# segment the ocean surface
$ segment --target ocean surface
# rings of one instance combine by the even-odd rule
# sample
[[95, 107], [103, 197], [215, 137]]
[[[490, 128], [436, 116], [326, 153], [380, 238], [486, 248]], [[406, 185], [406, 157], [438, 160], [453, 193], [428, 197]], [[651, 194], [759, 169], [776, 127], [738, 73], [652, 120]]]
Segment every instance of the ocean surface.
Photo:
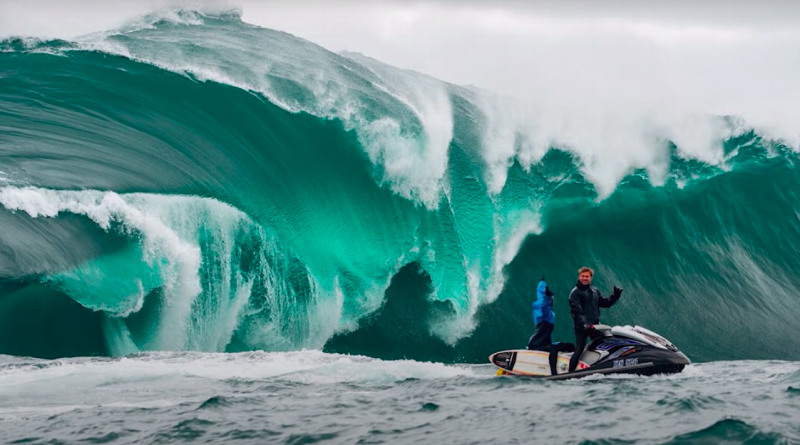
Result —
[[[117, 29], [65, 41], [23, 37], [0, 40], [0, 440], [12, 443], [317, 443], [486, 443], [635, 443], [800, 443], [800, 336], [795, 334], [800, 306], [800, 174], [796, 147], [749, 125], [739, 116], [696, 116], [677, 123], [648, 119], [610, 131], [555, 121], [531, 105], [478, 88], [453, 85], [354, 53], [335, 53], [294, 36], [244, 23], [236, 11], [215, 14], [178, 10], [149, 14]], [[556, 297], [556, 340], [571, 341], [571, 323], [566, 297], [581, 265], [597, 270], [595, 284], [606, 293], [616, 284], [626, 289], [618, 305], [602, 313], [605, 324], [638, 324], [665, 336], [695, 362], [680, 375], [664, 377], [607, 377], [552, 383], [496, 377], [486, 358], [494, 351], [524, 347], [532, 329], [530, 306], [538, 280], [545, 276]]]
[[411, 360], [387, 361], [365, 357], [303, 351], [283, 353], [148, 353], [121, 358], [83, 358], [48, 361], [0, 357], [0, 420], [6, 443], [333, 443], [388, 444], [439, 443], [479, 444], [501, 440], [507, 443], [659, 444], [784, 444], [800, 442], [800, 363], [764, 361], [723, 361], [692, 365], [680, 375], [646, 377], [598, 376], [576, 381], [549, 382], [496, 376], [489, 365], [425, 363]]

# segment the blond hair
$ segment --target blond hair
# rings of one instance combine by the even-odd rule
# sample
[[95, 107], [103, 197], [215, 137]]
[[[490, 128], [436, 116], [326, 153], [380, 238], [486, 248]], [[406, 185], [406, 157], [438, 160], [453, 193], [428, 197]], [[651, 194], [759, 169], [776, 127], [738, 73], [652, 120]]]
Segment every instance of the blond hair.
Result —
[[594, 272], [591, 268], [587, 267], [583, 267], [578, 270], [579, 274], [588, 273], [593, 277], [594, 273]]

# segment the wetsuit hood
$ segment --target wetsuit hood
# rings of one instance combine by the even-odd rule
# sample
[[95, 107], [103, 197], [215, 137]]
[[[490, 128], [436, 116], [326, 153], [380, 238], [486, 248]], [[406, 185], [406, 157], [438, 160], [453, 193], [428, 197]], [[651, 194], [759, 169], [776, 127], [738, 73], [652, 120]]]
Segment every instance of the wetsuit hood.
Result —
[[537, 289], [537, 300], [543, 300], [546, 296], [546, 294], [547, 284], [545, 280], [541, 280], [538, 284]]

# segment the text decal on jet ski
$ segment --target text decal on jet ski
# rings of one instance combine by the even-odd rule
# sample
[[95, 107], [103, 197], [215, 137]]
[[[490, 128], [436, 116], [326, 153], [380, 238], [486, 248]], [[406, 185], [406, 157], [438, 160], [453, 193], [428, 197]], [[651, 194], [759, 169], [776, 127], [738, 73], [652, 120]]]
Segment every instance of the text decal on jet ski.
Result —
[[631, 359], [626, 359], [614, 360], [613, 363], [613, 367], [615, 368], [629, 366], [638, 365], [638, 358], [629, 358]]

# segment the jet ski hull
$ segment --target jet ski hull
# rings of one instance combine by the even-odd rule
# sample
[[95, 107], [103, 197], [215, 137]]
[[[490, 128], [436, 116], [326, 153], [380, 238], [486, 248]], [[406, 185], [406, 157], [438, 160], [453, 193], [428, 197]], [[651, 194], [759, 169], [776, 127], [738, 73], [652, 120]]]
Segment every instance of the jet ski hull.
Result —
[[616, 366], [612, 363], [604, 363], [570, 373], [560, 374], [553, 376], [544, 376], [540, 378], [551, 380], [563, 380], [584, 377], [597, 374], [602, 375], [622, 374], [648, 376], [667, 374], [676, 374], [682, 372], [686, 365], [690, 363], [687, 359], [674, 358], [673, 360], [649, 360], [644, 357], [630, 357], [625, 364]]

